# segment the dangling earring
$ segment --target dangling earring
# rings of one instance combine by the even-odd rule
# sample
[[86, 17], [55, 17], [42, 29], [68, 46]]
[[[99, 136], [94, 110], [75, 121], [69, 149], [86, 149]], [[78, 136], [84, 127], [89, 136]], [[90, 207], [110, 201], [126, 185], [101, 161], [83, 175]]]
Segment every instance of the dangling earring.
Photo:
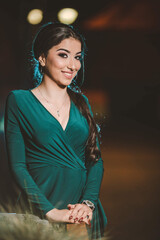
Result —
[[42, 63], [42, 61], [39, 61], [39, 69], [41, 74], [43, 75], [44, 73], [43, 68], [45, 67], [41, 65]]
[[40, 63], [39, 67], [40, 73], [43, 75], [44, 74], [42, 65]]
[[76, 81], [78, 77], [78, 73], [73, 80]]
[[72, 81], [71, 85], [74, 90], [78, 92], [79, 90], [78, 85], [77, 87], [77, 83], [78, 73]]
[[78, 76], [78, 74], [73, 78], [72, 82], [72, 86], [73, 84], [75, 86], [76, 85], [76, 81]]

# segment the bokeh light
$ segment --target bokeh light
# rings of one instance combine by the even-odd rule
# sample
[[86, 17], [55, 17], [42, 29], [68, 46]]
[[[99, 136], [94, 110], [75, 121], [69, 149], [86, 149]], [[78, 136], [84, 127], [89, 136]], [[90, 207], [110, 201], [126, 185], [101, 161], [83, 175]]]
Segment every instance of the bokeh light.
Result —
[[78, 17], [78, 13], [77, 10], [76, 10], [72, 8], [63, 8], [65, 9], [61, 9], [58, 13], [58, 20], [62, 23], [68, 24], [72, 24], [77, 18]]
[[27, 20], [28, 22], [33, 25], [39, 24], [42, 20], [43, 18], [43, 14], [42, 10], [38, 9], [33, 9], [28, 13]]

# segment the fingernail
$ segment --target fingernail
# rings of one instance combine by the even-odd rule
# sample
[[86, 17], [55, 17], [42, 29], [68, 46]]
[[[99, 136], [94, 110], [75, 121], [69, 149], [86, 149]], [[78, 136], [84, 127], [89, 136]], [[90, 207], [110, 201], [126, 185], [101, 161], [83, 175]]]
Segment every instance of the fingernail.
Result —
[[72, 207], [68, 207], [69, 211], [71, 208]]
[[82, 216], [79, 220], [79, 222], [83, 221], [83, 217]]
[[78, 219], [79, 218], [75, 218], [74, 221], [77, 221]]
[[71, 216], [70, 215], [69, 220], [73, 218], [73, 216]]

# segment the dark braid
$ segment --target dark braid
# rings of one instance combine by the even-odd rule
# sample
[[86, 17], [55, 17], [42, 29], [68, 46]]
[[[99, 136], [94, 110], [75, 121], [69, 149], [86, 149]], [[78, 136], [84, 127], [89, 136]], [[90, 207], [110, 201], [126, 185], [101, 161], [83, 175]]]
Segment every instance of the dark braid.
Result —
[[82, 114], [86, 119], [88, 123], [89, 127], [89, 135], [86, 146], [86, 157], [87, 161], [92, 162], [97, 162], [100, 157], [101, 157], [101, 153], [100, 150], [97, 145], [97, 137], [99, 142], [100, 141], [100, 137], [99, 133], [97, 129], [97, 125], [92, 114], [91, 115], [91, 111], [89, 108], [89, 102], [87, 103], [88, 100], [87, 99], [79, 90], [79, 92], [72, 90], [69, 88], [68, 87], [68, 92], [71, 98]]

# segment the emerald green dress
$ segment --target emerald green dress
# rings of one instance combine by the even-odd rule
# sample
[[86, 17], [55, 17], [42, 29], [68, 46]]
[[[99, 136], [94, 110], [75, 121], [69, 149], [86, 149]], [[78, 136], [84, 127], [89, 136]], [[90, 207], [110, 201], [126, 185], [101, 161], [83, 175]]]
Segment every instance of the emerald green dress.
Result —
[[[91, 221], [92, 226], [90, 231], [91, 239], [100, 238], [103, 234], [107, 223], [107, 219], [103, 208], [99, 199], [99, 193], [104, 170], [103, 165], [103, 160], [100, 158], [96, 164], [92, 166], [86, 167], [85, 162], [85, 148], [89, 133], [89, 127], [87, 121], [76, 106], [72, 100], [71, 101], [69, 120], [64, 130], [58, 120], [47, 110], [30, 89], [28, 90], [19, 89], [10, 91], [6, 99], [5, 110], [5, 120], [4, 124], [5, 130], [5, 138], [8, 160], [11, 171], [22, 192], [26, 194], [29, 201], [38, 209], [45, 215], [49, 211], [54, 208], [61, 209], [68, 209], [66, 205], [80, 203], [85, 199], [92, 201], [96, 207], [93, 213], [93, 217]], [[92, 115], [91, 107], [86, 96], [83, 95], [90, 109]], [[99, 142], [97, 141], [98, 147]]]

